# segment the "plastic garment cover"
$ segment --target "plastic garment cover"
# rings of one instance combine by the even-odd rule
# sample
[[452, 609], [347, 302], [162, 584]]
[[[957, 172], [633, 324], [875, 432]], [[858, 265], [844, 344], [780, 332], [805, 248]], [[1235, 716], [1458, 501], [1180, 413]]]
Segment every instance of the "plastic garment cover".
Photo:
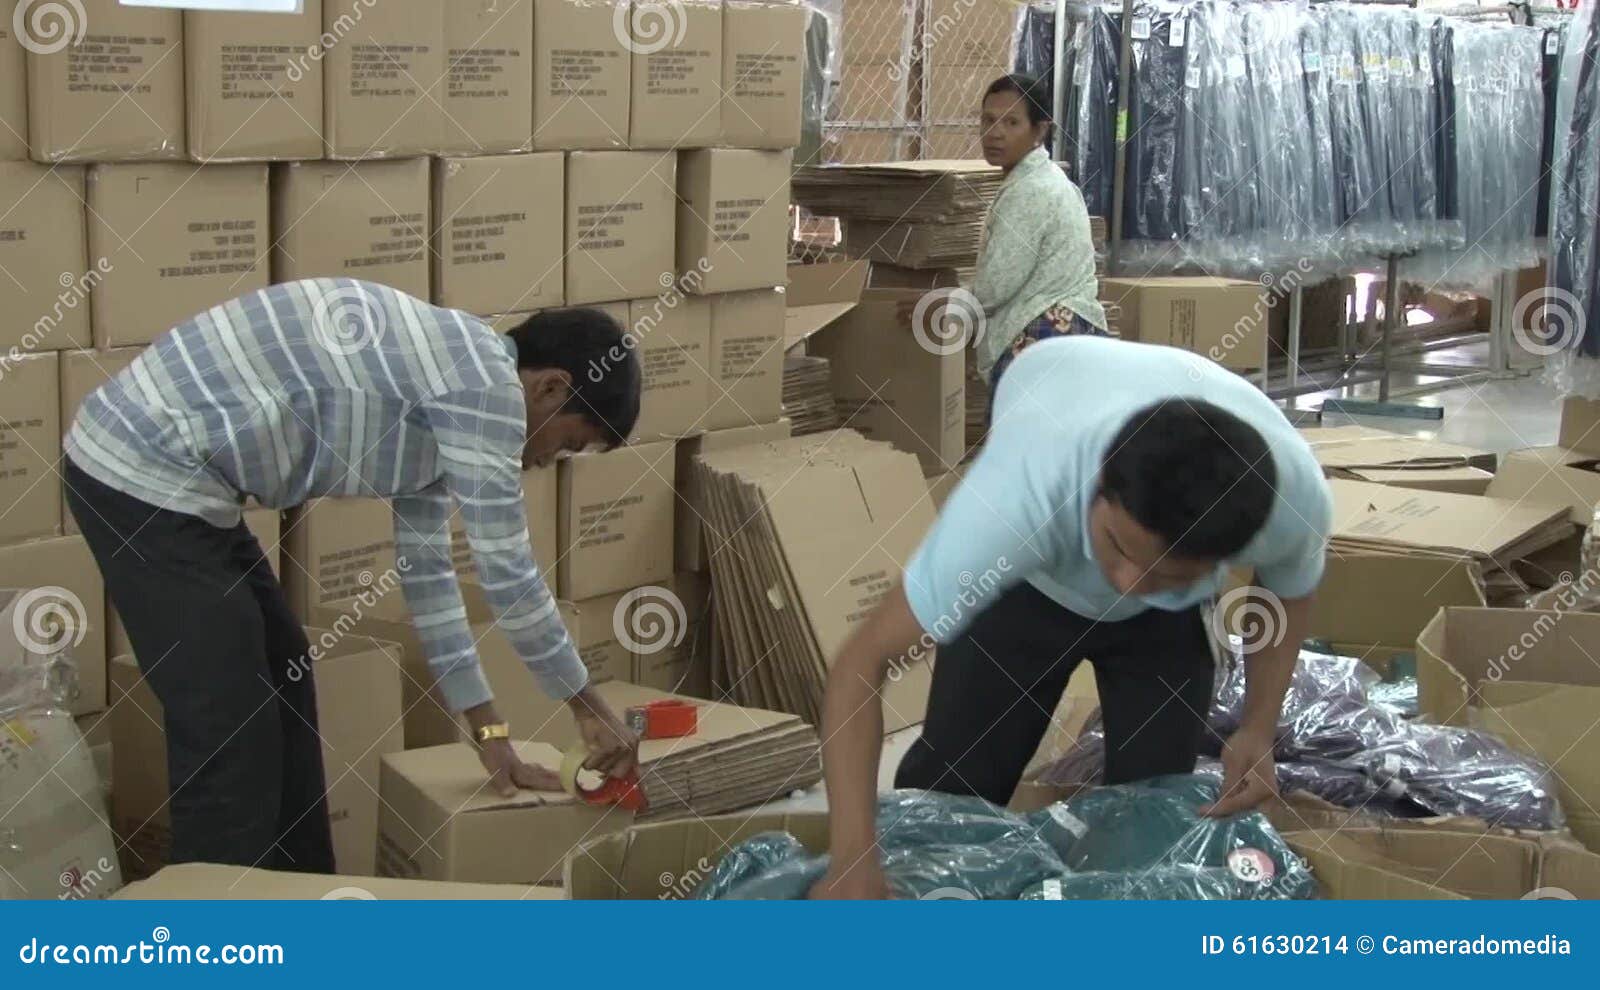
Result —
[[[1338, 805], [1399, 817], [1434, 815], [1471, 816], [1503, 827], [1548, 830], [1563, 828], [1565, 820], [1551, 786], [1548, 766], [1515, 750], [1483, 731], [1408, 722], [1401, 707], [1415, 703], [1415, 681], [1397, 683], [1392, 695], [1398, 704], [1377, 703], [1369, 693], [1377, 686], [1378, 676], [1356, 660], [1303, 648], [1287, 693], [1278, 727], [1275, 754], [1280, 791], [1304, 790]], [[1102, 780], [1105, 740], [1098, 718], [1087, 725], [1072, 752], [1038, 774], [1040, 783], [1062, 786]], [[1226, 738], [1237, 729], [1244, 702], [1245, 665], [1237, 656], [1218, 680], [1203, 746], [1217, 757]], [[1203, 760], [1196, 773], [1220, 778], [1220, 765]]]
[[1368, 691], [1368, 698], [1373, 704], [1387, 708], [1403, 718], [1413, 718], [1417, 716], [1419, 709], [1418, 682], [1416, 676], [1412, 674], [1392, 681], [1384, 681], [1371, 686]]
[[1206, 0], [1191, 7], [1187, 32], [1186, 101], [1184, 154], [1182, 160], [1183, 216], [1190, 262], [1210, 271], [1234, 271], [1251, 265], [1250, 238], [1261, 226], [1258, 151], [1251, 120], [1253, 86], [1250, 74], [1242, 12], [1238, 6], [1219, 0]]
[[1067, 82], [1064, 127], [1070, 175], [1083, 194], [1089, 215], [1110, 218], [1114, 188], [1115, 132], [1121, 29], [1117, 14], [1101, 7], [1069, 8], [1071, 33], [1064, 57], [1063, 71], [1071, 71]]
[[[1041, 80], [1047, 93], [1054, 93], [1054, 56], [1055, 16], [1054, 3], [1036, 3], [1021, 8], [1018, 12], [1013, 39], [1014, 71], [1033, 76]], [[1072, 22], [1068, 20], [1068, 31], [1072, 30]]]
[[[1178, 898], [1279, 899], [1315, 897], [1315, 883], [1308, 869], [1259, 813], [1222, 820], [1202, 819], [1196, 809], [1215, 799], [1216, 783], [1202, 778], [1173, 775], [1134, 785], [1098, 789], [1028, 815], [1015, 815], [979, 799], [918, 791], [900, 791], [879, 797], [878, 826], [886, 876], [899, 895], [920, 898], [1024, 899], [1174, 899]], [[828, 857], [809, 855], [791, 835], [767, 833], [749, 839], [726, 856], [694, 894], [699, 899], [799, 899], [825, 871]]]
[[1127, 159], [1128, 172], [1124, 192], [1124, 236], [1130, 240], [1129, 262], [1145, 268], [1174, 267], [1184, 259], [1178, 242], [1187, 235], [1177, 198], [1183, 179], [1180, 149], [1185, 145], [1188, 92], [1184, 85], [1187, 13], [1177, 5], [1144, 3], [1134, 8], [1135, 30], [1130, 42], [1131, 54]]
[[1542, 131], [1545, 109], [1543, 70], [1544, 32], [1540, 29], [1466, 22], [1455, 24], [1451, 30], [1455, 153], [1454, 164], [1455, 202], [1460, 218], [1460, 247], [1431, 249], [1403, 266], [1405, 278], [1447, 288], [1473, 288], [1509, 269], [1528, 267], [1539, 262], [1538, 199], [1543, 152]]
[[1592, 4], [1582, 4], [1566, 32], [1560, 64], [1551, 214], [1549, 287], [1540, 342], [1553, 354], [1547, 362], [1550, 380], [1562, 394], [1600, 399], [1600, 320], [1600, 253], [1595, 249], [1600, 236], [1600, 116], [1600, 22]]
[[832, 25], [827, 14], [819, 8], [808, 5], [808, 13], [805, 46], [805, 61], [802, 83], [802, 115], [800, 144], [794, 152], [793, 162], [796, 167], [821, 162], [823, 135], [823, 117], [827, 103], [828, 73], [832, 55]]

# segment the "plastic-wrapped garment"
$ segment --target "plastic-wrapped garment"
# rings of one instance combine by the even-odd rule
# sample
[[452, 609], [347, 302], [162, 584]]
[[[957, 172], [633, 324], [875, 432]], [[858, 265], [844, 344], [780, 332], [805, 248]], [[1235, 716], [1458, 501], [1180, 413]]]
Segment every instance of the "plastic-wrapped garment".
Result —
[[1071, 177], [1084, 195], [1086, 208], [1091, 216], [1110, 218], [1114, 191], [1115, 145], [1115, 118], [1118, 95], [1118, 64], [1121, 29], [1120, 23], [1110, 11], [1097, 7], [1084, 10], [1080, 21], [1076, 19], [1070, 47], [1071, 76], [1067, 90], [1067, 146]]
[[[1374, 746], [1401, 733], [1403, 721], [1395, 712], [1369, 704], [1367, 690], [1378, 681], [1378, 675], [1355, 658], [1324, 654], [1302, 648], [1279, 718], [1276, 755], [1283, 760], [1313, 757], [1333, 760]], [[1206, 739], [1218, 753], [1222, 742], [1237, 729], [1244, 707], [1247, 665], [1236, 658], [1221, 674], [1208, 719], [1212, 732]]]
[[1308, 14], [1299, 18], [1300, 58], [1305, 96], [1308, 130], [1312, 146], [1312, 169], [1308, 183], [1308, 217], [1312, 231], [1312, 241], [1305, 252], [1316, 271], [1338, 274], [1348, 266], [1343, 257], [1343, 240], [1336, 233], [1342, 220], [1338, 177], [1335, 170], [1332, 107], [1332, 81], [1335, 73], [1325, 51], [1326, 19]]
[[1205, 0], [1190, 7], [1187, 31], [1187, 63], [1185, 81], [1188, 92], [1182, 182], [1184, 191], [1183, 220], [1187, 235], [1186, 247], [1192, 263], [1210, 271], [1240, 271], [1251, 266], [1251, 239], [1260, 229], [1260, 189], [1256, 156], [1258, 152], [1251, 128], [1252, 89], [1240, 8], [1221, 0]]
[[1517, 753], [1488, 733], [1469, 729], [1417, 723], [1407, 725], [1404, 733], [1342, 761], [1436, 815], [1476, 817], [1499, 827], [1545, 830], [1563, 829], [1566, 822], [1550, 780], [1551, 770], [1537, 759]]
[[[1014, 71], [1033, 76], [1041, 80], [1046, 92], [1054, 94], [1054, 66], [1055, 4], [1035, 3], [1024, 7], [1018, 13], [1013, 39]], [[1073, 24], [1070, 18], [1067, 23], [1068, 32], [1072, 30]], [[1064, 58], [1069, 49], [1064, 48]]]
[[1549, 212], [1556, 138], [1557, 92], [1559, 88], [1562, 43], [1566, 28], [1564, 23], [1558, 26], [1544, 27], [1541, 46], [1543, 54], [1540, 68], [1542, 93], [1544, 98], [1544, 128], [1541, 140], [1541, 167], [1535, 226], [1535, 237], [1548, 237], [1550, 216]]
[[1429, 26], [1426, 52], [1432, 73], [1432, 106], [1431, 116], [1434, 160], [1438, 175], [1438, 212], [1442, 223], [1449, 223], [1449, 247], [1458, 247], [1462, 236], [1459, 204], [1457, 199], [1456, 156], [1456, 109], [1454, 74], [1453, 28], [1450, 19], [1442, 17], [1432, 18]]
[[1301, 258], [1315, 258], [1323, 252], [1331, 226], [1331, 215], [1321, 219], [1326, 226], [1317, 227], [1318, 206], [1312, 183], [1318, 167], [1318, 135], [1313, 125], [1302, 53], [1301, 25], [1309, 20], [1303, 2], [1240, 5], [1253, 104], [1248, 121], [1257, 153], [1260, 213], [1251, 253], [1257, 269], [1277, 270], [1296, 265]]
[[792, 161], [794, 167], [821, 162], [823, 135], [823, 118], [827, 104], [828, 72], [831, 56], [831, 23], [826, 13], [820, 9], [808, 6], [808, 11], [805, 45], [805, 63], [802, 82], [802, 111], [800, 144], [795, 150]]
[[[1431, 815], [1429, 811], [1372, 779], [1358, 769], [1328, 762], [1311, 760], [1299, 761], [1290, 760], [1276, 762], [1276, 774], [1280, 794], [1307, 793], [1335, 805], [1365, 812], [1372, 815], [1396, 818], [1417, 818]], [[1220, 761], [1212, 758], [1201, 758], [1194, 773], [1214, 779], [1220, 786], [1224, 776], [1224, 769]]]
[[[1216, 799], [1215, 782], [1179, 775], [1126, 786], [1102, 788], [1022, 817], [976, 799], [918, 791], [901, 791], [879, 797], [879, 843], [889, 884], [901, 896], [922, 898], [1039, 899], [1062, 897], [1288, 899], [1315, 896], [1315, 884], [1308, 868], [1285, 844], [1262, 815], [1254, 813], [1223, 820], [1202, 819], [1196, 809]], [[769, 832], [746, 841], [724, 858], [693, 896], [702, 899], [800, 898], [827, 869], [827, 856], [811, 856], [789, 835]]]
[[1379, 253], [1393, 225], [1386, 192], [1380, 184], [1380, 174], [1368, 128], [1368, 118], [1363, 101], [1361, 28], [1363, 12], [1353, 8], [1329, 6], [1314, 8], [1313, 13], [1323, 22], [1324, 70], [1330, 74], [1329, 89], [1334, 168], [1339, 196], [1340, 243], [1348, 252]]
[[1418, 680], [1414, 673], [1391, 681], [1386, 680], [1371, 686], [1368, 690], [1368, 698], [1372, 703], [1389, 709], [1402, 718], [1408, 719], [1417, 717], [1419, 710]]
[[1447, 288], [1475, 288], [1507, 269], [1532, 266], [1540, 259], [1536, 232], [1541, 164], [1541, 140], [1531, 127], [1540, 126], [1545, 114], [1542, 69], [1543, 31], [1520, 26], [1491, 26], [1467, 22], [1453, 25], [1453, 71], [1455, 104], [1456, 198], [1460, 213], [1462, 246], [1459, 250], [1431, 250], [1404, 264], [1405, 278]]
[[1593, 4], [1582, 4], [1567, 30], [1561, 63], [1557, 121], [1558, 140], [1554, 165], [1550, 279], [1551, 296], [1544, 314], [1543, 339], [1552, 350], [1560, 348], [1548, 362], [1551, 380], [1562, 394], [1600, 399], [1600, 296], [1600, 184], [1600, 21]]
[[1135, 8], [1135, 29], [1131, 43], [1132, 66], [1130, 70], [1128, 170], [1124, 193], [1124, 236], [1132, 243], [1126, 256], [1137, 268], [1177, 267], [1183, 258], [1175, 243], [1185, 236], [1178, 205], [1183, 173], [1179, 149], [1184, 145], [1187, 90], [1184, 85], [1187, 18], [1184, 11], [1171, 4], [1142, 4]]

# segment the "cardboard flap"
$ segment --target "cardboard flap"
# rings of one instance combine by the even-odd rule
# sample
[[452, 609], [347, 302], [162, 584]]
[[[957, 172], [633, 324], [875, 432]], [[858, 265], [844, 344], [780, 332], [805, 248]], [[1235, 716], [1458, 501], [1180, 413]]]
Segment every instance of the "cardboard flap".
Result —
[[1543, 531], [1548, 525], [1565, 521], [1566, 508], [1552, 505], [1538, 506], [1506, 500], [1444, 492], [1424, 491], [1343, 479], [1330, 479], [1328, 484], [1334, 498], [1333, 538], [1492, 558]]
[[[520, 790], [511, 798], [501, 798], [488, 788], [482, 766], [472, 748], [464, 744], [451, 744], [390, 754], [384, 758], [387, 769], [404, 777], [429, 800], [450, 815], [514, 808], [572, 804], [575, 800], [566, 793]], [[559, 771], [562, 753], [550, 744], [514, 741], [513, 745], [524, 762]]]
[[1563, 403], [1561, 415], [1558, 445], [1573, 450], [1600, 454], [1600, 401], [1577, 398], [1569, 398]]
[[1335, 642], [1381, 646], [1409, 650], [1415, 647], [1418, 632], [1444, 607], [1486, 605], [1473, 563], [1460, 559], [1329, 553], [1323, 578], [1314, 601], [1310, 635]]
[[1506, 455], [1485, 493], [1492, 497], [1516, 500], [1524, 503], [1566, 505], [1570, 510], [1570, 520], [1576, 525], [1587, 526], [1592, 521], [1596, 505], [1600, 503], [1600, 463], [1593, 454], [1557, 447], [1522, 449]]
[[1416, 654], [1420, 713], [1435, 722], [1464, 727], [1468, 724], [1471, 683], [1448, 659], [1446, 633], [1451, 609], [1441, 609], [1419, 635]]
[[830, 326], [854, 309], [858, 303], [852, 301], [823, 303], [812, 305], [791, 306], [785, 309], [785, 351], [789, 350], [804, 342], [816, 333]]
[[786, 304], [792, 309], [817, 305], [852, 303], [857, 302], [866, 286], [869, 264], [862, 261], [846, 261], [809, 264], [790, 264], [787, 268]]
[[1360, 469], [1375, 468], [1437, 469], [1459, 467], [1494, 468], [1494, 454], [1480, 449], [1425, 438], [1402, 435], [1363, 426], [1300, 429], [1300, 433], [1310, 446], [1319, 463], [1326, 468]]

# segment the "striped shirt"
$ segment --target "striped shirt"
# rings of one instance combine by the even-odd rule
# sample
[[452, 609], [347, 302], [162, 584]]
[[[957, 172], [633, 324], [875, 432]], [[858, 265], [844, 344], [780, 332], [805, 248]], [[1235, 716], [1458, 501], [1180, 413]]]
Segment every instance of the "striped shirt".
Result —
[[246, 496], [280, 510], [324, 495], [390, 498], [404, 593], [441, 696], [454, 712], [486, 702], [493, 696], [479, 665], [450, 554], [449, 516], [455, 499], [485, 591], [502, 628], [547, 694], [567, 698], [584, 688], [588, 676], [533, 558], [520, 483], [527, 411], [511, 341], [467, 313], [437, 308], [383, 285], [347, 279], [313, 279], [272, 286], [212, 308], [161, 336], [124, 370], [85, 400], [65, 441], [66, 453], [80, 469], [117, 490], [159, 507], [199, 517], [221, 528], [238, 525]]

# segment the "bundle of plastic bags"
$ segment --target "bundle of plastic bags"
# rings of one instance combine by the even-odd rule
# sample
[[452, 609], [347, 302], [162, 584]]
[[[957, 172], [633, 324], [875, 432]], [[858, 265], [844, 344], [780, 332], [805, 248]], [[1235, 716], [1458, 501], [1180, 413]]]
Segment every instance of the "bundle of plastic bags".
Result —
[[[900, 791], [880, 797], [877, 824], [884, 868], [893, 891], [907, 898], [1034, 899], [1296, 899], [1316, 896], [1316, 884], [1309, 870], [1259, 812], [1218, 820], [1201, 817], [1197, 810], [1216, 799], [1216, 782], [1187, 774], [1090, 791], [1032, 814], [1017, 815], [978, 799], [920, 791]], [[755, 836], [728, 853], [694, 894], [701, 899], [800, 899], [827, 870], [829, 857], [809, 853], [791, 834], [776, 832]]]

